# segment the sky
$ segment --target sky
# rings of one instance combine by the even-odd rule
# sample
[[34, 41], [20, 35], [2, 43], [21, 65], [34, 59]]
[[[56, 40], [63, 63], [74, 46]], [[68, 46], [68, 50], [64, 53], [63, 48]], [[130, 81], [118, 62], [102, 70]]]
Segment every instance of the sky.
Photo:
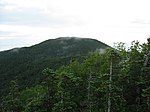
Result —
[[105, 43], [112, 46], [117, 42], [123, 42], [129, 45], [133, 40], [137, 40], [141, 42], [145, 42], [150, 35], [150, 12], [149, 14], [150, 8], [150, 0], [0, 0], [0, 51], [10, 49], [16, 47], [20, 47], [33, 45], [41, 42], [48, 39], [53, 39], [59, 37], [72, 37], [91, 38], [96, 39]]

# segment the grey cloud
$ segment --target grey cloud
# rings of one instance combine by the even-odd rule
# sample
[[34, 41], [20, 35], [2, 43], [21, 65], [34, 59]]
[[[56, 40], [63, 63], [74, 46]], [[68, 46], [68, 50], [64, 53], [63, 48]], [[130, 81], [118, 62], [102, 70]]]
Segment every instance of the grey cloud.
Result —
[[72, 17], [66, 16], [62, 16], [58, 14], [57, 17], [55, 14], [51, 14], [51, 13], [48, 15], [44, 13], [43, 12], [42, 10], [33, 8], [22, 8], [20, 12], [19, 8], [17, 11], [12, 11], [8, 12], [1, 10], [0, 13], [0, 24], [18, 25], [22, 25], [35, 26], [41, 26], [58, 27], [63, 27], [65, 26], [75, 24], [73, 25], [78, 25], [79, 22], [81, 24], [82, 22], [77, 19], [76, 19]]

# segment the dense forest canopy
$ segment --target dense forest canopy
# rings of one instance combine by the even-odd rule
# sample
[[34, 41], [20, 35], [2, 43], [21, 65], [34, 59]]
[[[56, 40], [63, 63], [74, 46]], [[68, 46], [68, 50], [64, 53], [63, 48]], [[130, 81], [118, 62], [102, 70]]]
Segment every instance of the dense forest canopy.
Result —
[[22, 87], [20, 88], [31, 87], [39, 83], [41, 83], [42, 78], [41, 73], [43, 69], [49, 67], [55, 70], [61, 66], [66, 65], [68, 65], [72, 59], [72, 58], [76, 58], [77, 59], [81, 62], [88, 53], [101, 50], [101, 51], [109, 46], [101, 42], [94, 39], [85, 38], [69, 37], [61, 37], [59, 38], [47, 40], [41, 43], [31, 46], [32, 47], [17, 48], [6, 51], [0, 52], [0, 97], [6, 93], [8, 92], [9, 84], [11, 80], [18, 80], [18, 84]]
[[11, 81], [9, 87], [8, 94], [2, 97], [1, 110], [3, 112], [107, 112], [148, 112], [150, 109], [150, 59], [150, 42], [142, 44], [136, 41], [134, 41], [129, 49], [126, 49], [123, 43], [119, 43], [115, 48], [109, 48], [103, 53], [96, 52], [88, 54], [81, 62], [75, 57], [70, 61], [68, 65], [62, 66], [56, 69], [49, 68], [49, 66], [43, 70], [41, 74], [40, 74], [42, 78], [40, 82], [31, 87], [27, 87], [23, 89], [21, 89], [17, 79]]

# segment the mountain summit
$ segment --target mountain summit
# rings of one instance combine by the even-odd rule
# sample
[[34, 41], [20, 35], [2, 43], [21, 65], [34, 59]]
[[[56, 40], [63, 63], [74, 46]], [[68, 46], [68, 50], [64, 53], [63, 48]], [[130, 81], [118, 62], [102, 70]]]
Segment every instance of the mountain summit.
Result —
[[29, 85], [31, 86], [35, 84], [41, 80], [40, 75], [43, 69], [47, 67], [54, 69], [55, 69], [63, 65], [67, 65], [73, 57], [74, 58], [80, 59], [84, 56], [91, 52], [98, 51], [100, 52], [109, 47], [109, 46], [97, 40], [88, 38], [68, 37], [61, 37], [59, 38], [47, 40], [43, 42], [36, 45], [34, 45], [30, 47], [16, 48], [9, 50], [0, 52], [0, 90], [2, 90], [0, 94], [2, 95], [2, 94], [8, 87], [9, 82], [12, 80], [18, 79], [19, 83], [22, 83], [19, 85], [23, 85], [23, 87], [27, 87]]

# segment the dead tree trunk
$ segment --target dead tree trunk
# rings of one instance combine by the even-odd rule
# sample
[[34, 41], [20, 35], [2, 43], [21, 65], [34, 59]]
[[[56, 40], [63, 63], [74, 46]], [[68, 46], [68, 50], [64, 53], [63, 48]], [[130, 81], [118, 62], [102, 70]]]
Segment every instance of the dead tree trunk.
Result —
[[112, 58], [110, 64], [110, 68], [109, 81], [109, 87], [108, 100], [108, 111], [106, 112], [111, 112], [111, 96], [112, 84], [111, 85], [112, 81], [112, 68], [113, 64], [112, 63]]

